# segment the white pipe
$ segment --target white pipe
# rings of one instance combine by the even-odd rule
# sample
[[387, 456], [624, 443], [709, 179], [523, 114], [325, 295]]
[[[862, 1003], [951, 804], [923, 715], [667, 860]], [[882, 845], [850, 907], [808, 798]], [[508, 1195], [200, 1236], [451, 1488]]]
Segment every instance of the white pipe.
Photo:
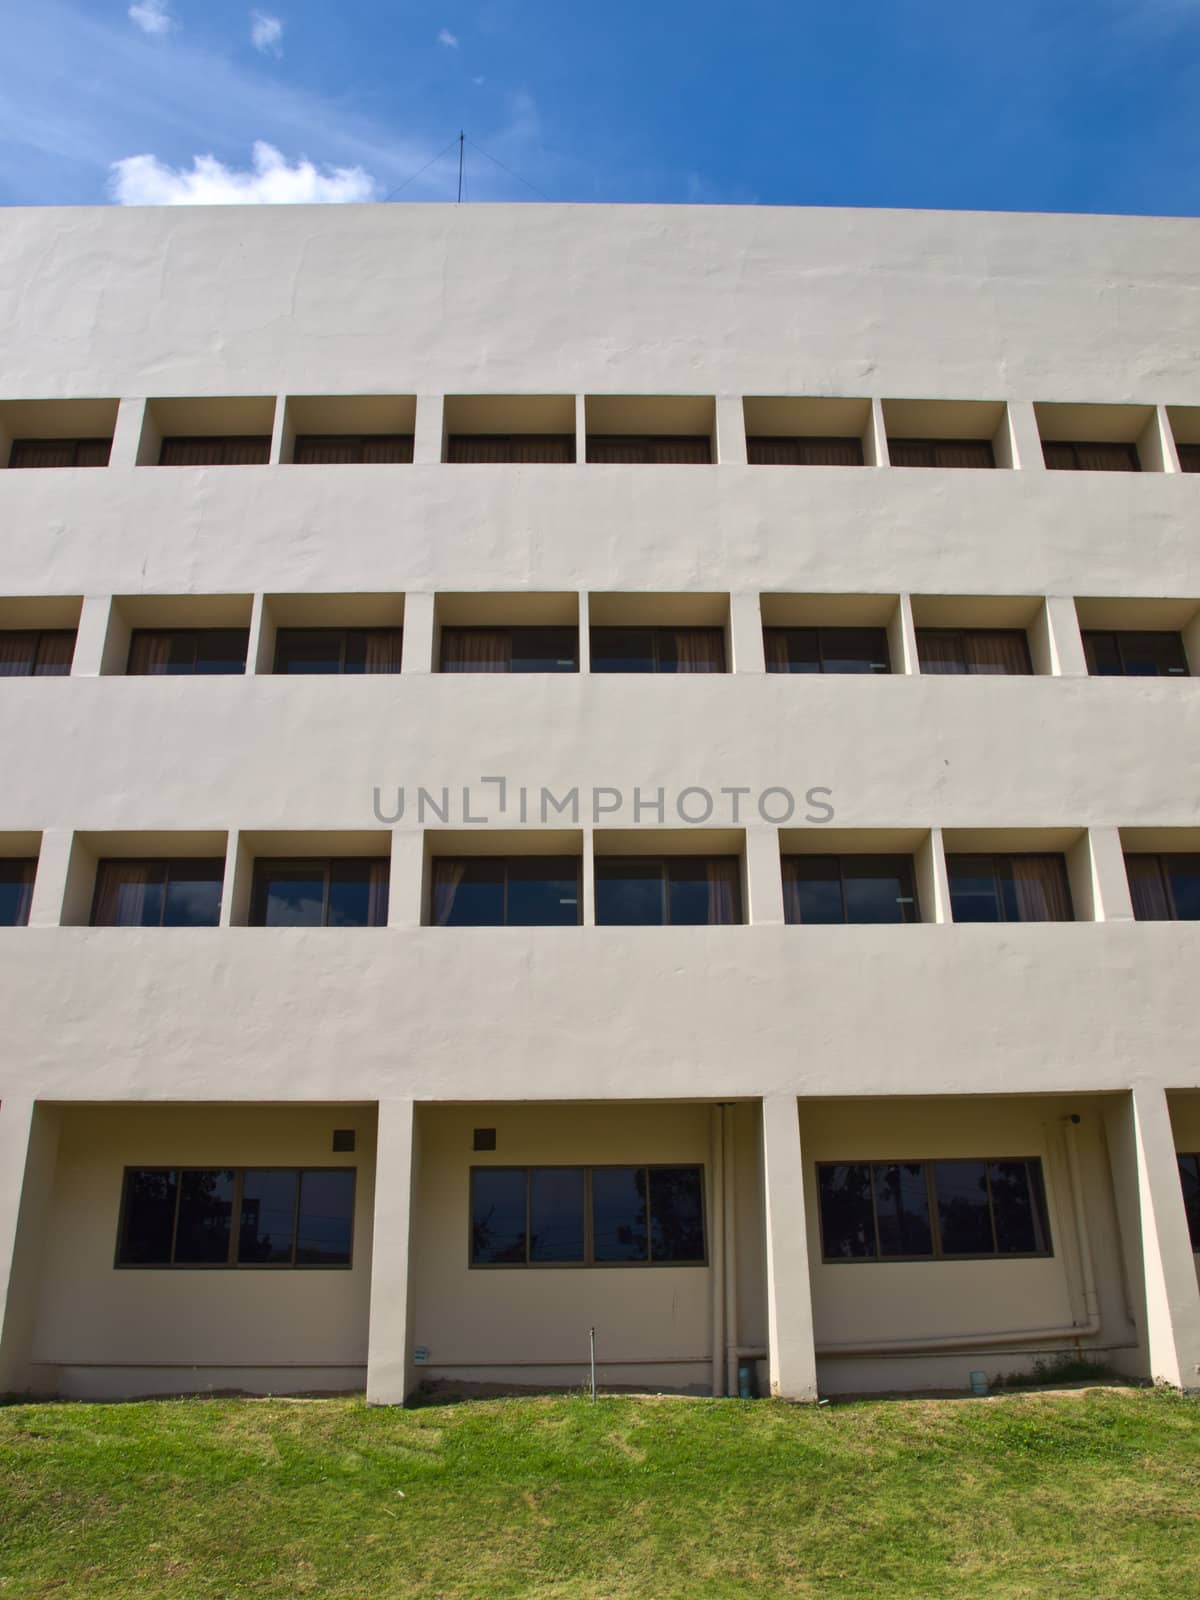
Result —
[[711, 1390], [713, 1397], [719, 1397], [725, 1392], [722, 1356], [726, 1340], [725, 1315], [724, 1165], [724, 1131], [721, 1105], [713, 1105], [710, 1120], [712, 1183], [709, 1205], [711, 1222], [712, 1244], [710, 1265], [712, 1342], [711, 1351]]
[[[726, 1103], [722, 1108], [724, 1159], [723, 1191], [725, 1256], [724, 1311], [724, 1336], [727, 1341], [736, 1341], [738, 1330], [736, 1230], [736, 1169], [734, 1128], [735, 1106]], [[737, 1356], [731, 1357], [727, 1346], [724, 1393], [732, 1397], [738, 1394], [737, 1371]]]

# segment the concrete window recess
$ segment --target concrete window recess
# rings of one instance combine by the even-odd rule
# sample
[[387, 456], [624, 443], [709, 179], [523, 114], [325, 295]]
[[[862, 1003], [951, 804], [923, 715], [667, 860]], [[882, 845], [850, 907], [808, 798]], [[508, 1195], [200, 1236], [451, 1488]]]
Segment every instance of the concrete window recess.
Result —
[[447, 395], [444, 401], [444, 461], [460, 464], [572, 464], [576, 458], [576, 404], [574, 395], [543, 396], [525, 395], [491, 396]]
[[16, 469], [107, 467], [119, 409], [116, 399], [0, 401], [0, 466]]
[[1187, 473], [1200, 473], [1200, 406], [1167, 406], [1167, 413], [1170, 430], [1175, 443], [1180, 471]]
[[284, 404], [279, 458], [282, 462], [306, 465], [393, 465], [413, 462], [416, 404], [414, 396], [362, 395], [333, 396], [288, 396]]
[[691, 465], [710, 464], [717, 460], [716, 437], [716, 406], [713, 397], [588, 395], [585, 401], [587, 462], [596, 464]]
[[646, 594], [594, 594], [589, 597], [590, 629], [590, 670], [594, 673], [709, 674], [729, 671], [729, 597], [722, 594]]
[[1169, 444], [1160, 412], [1152, 405], [1120, 405], [1053, 403], [1037, 402], [1034, 407], [1046, 467], [1052, 470], [1122, 472], [1160, 472], [1172, 469]]
[[895, 467], [955, 469], [1013, 467], [1018, 464], [1007, 408], [1001, 401], [885, 399], [882, 404], [889, 463]]
[[39, 835], [0, 834], [0, 927], [25, 927], [28, 922], [37, 867], [37, 855], [40, 844]]
[[259, 859], [255, 861], [250, 920], [253, 926], [302, 928], [321, 927], [352, 928], [386, 925], [390, 861], [385, 858], [305, 858]]
[[748, 464], [755, 465], [847, 466], [878, 465], [878, 446], [874, 435], [872, 407], [869, 399], [839, 398], [746, 396], [743, 405]]
[[436, 666], [440, 673], [573, 673], [579, 670], [579, 595], [561, 592], [557, 593], [446, 593], [437, 595], [435, 603]]
[[1127, 827], [1119, 831], [1135, 920], [1144, 921], [1200, 921], [1200, 827], [1171, 828]]
[[238, 676], [245, 673], [253, 602], [251, 595], [115, 595], [110, 606], [101, 662], [101, 674], [140, 677]]
[[808, 594], [764, 593], [759, 598], [766, 672], [784, 674], [886, 674], [903, 671], [906, 658], [901, 604], [898, 595]]
[[215, 927], [219, 925], [221, 896], [225, 870], [224, 855], [204, 858], [102, 859], [98, 862], [91, 925], [95, 927]]
[[595, 836], [595, 904], [597, 924], [613, 926], [708, 926], [738, 924], [744, 922], [744, 834], [737, 830], [695, 828], [691, 830], [599, 830]]
[[1051, 673], [1053, 657], [1045, 601], [1039, 596], [991, 596], [913, 595], [912, 604], [919, 668], [922, 675], [1017, 676]]
[[239, 397], [155, 398], [146, 402], [137, 457], [137, 464], [182, 467], [265, 465], [270, 461], [276, 404], [274, 397]]
[[1200, 602], [1194, 599], [1123, 599], [1079, 598], [1076, 603], [1089, 675], [1104, 677], [1186, 677], [1200, 674]]
[[302, 676], [374, 676], [400, 673], [403, 655], [405, 603], [403, 594], [385, 593], [269, 594], [263, 597], [256, 632], [252, 631], [253, 670], [259, 675]]

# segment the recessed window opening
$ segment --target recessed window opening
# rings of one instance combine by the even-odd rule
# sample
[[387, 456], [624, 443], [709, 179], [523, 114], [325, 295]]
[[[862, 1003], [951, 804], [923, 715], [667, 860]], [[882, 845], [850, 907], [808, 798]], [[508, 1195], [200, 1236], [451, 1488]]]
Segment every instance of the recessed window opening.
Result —
[[307, 857], [287, 859], [260, 859], [255, 862], [250, 925], [273, 927], [377, 927], [386, 925], [388, 907], [389, 859], [364, 857], [328, 858]]
[[786, 923], [806, 925], [915, 923], [919, 920], [911, 857], [898, 855], [872, 854], [820, 855], [783, 855], [782, 860]]
[[90, 922], [93, 927], [217, 927], [219, 919], [225, 863], [222, 858], [190, 859], [120, 859], [99, 860]]
[[690, 926], [739, 924], [743, 921], [739, 857], [689, 855], [660, 858], [649, 856], [614, 857], [598, 856], [595, 861], [595, 905], [597, 925], [661, 925]]
[[1020, 854], [951, 854], [947, 858], [953, 920], [957, 923], [1074, 921], [1074, 913], [1065, 860], [1058, 852]]
[[573, 926], [580, 922], [581, 886], [581, 859], [576, 856], [546, 856], [541, 854], [522, 857], [438, 857], [433, 861], [430, 922], [435, 926], [463, 927], [496, 926]]

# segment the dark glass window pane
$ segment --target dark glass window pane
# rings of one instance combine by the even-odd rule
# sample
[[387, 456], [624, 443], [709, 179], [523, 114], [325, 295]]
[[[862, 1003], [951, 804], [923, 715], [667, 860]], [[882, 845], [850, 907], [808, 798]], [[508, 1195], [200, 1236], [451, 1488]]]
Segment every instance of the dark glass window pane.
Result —
[[331, 927], [367, 927], [385, 925], [387, 916], [388, 861], [381, 859], [359, 858], [330, 862], [327, 925]]
[[697, 1167], [651, 1168], [648, 1173], [651, 1223], [651, 1260], [658, 1263], [703, 1261], [705, 1255], [703, 1190], [701, 1169]]
[[295, 1238], [298, 1173], [294, 1170], [249, 1169], [244, 1173], [238, 1244], [238, 1261], [245, 1263], [291, 1263]]
[[1181, 920], [1200, 920], [1200, 854], [1173, 854], [1163, 858], [1164, 867], [1167, 875], [1175, 917]]
[[853, 673], [887, 672], [891, 669], [885, 630], [876, 628], [822, 628], [820, 635], [823, 672], [836, 674]]
[[472, 1263], [477, 1264], [524, 1264], [526, 1260], [526, 1174], [523, 1170], [501, 1169], [476, 1169], [472, 1175]]
[[162, 915], [162, 926], [214, 927], [218, 925], [225, 863], [219, 859], [208, 861], [169, 861], [166, 865], [167, 880]]
[[708, 859], [702, 857], [681, 857], [667, 862], [669, 922], [675, 926], [707, 925], [713, 920], [710, 914], [710, 876]]
[[244, 629], [213, 629], [199, 629], [195, 636], [195, 673], [202, 675], [234, 675], [244, 673], [248, 638], [248, 631]]
[[296, 1264], [348, 1265], [351, 1260], [355, 1171], [352, 1167], [333, 1170], [305, 1170], [300, 1175], [300, 1200], [296, 1247]]
[[822, 670], [817, 628], [769, 628], [765, 630], [767, 670], [797, 674], [816, 674]]
[[1115, 634], [1105, 632], [1085, 631], [1083, 637], [1088, 668], [1090, 675], [1109, 676], [1120, 676], [1124, 672]]
[[584, 1173], [582, 1168], [534, 1168], [529, 1173], [529, 1258], [531, 1262], [582, 1262], [584, 1258]]
[[183, 1171], [180, 1176], [180, 1195], [174, 1259], [177, 1264], [211, 1264], [228, 1262], [229, 1254], [234, 1187], [234, 1172], [228, 1169]]
[[995, 867], [1005, 919], [1010, 922], [1072, 921], [1073, 912], [1064, 862], [1060, 855], [1003, 855], [995, 858]]
[[1041, 1201], [1041, 1175], [1039, 1161], [989, 1161], [988, 1167], [997, 1249], [1000, 1254], [1024, 1254], [1044, 1252], [1047, 1248], [1043, 1205]]
[[165, 863], [161, 861], [129, 860], [103, 860], [98, 865], [91, 920], [93, 927], [159, 927], [163, 917], [163, 896], [166, 873]]
[[534, 627], [515, 627], [511, 629], [511, 672], [516, 673], [571, 672], [578, 670], [578, 628], [571, 626], [538, 626]]
[[311, 629], [290, 628], [279, 630], [276, 637], [275, 673], [283, 675], [318, 674], [337, 674], [341, 672], [344, 632], [339, 629]]
[[123, 1265], [165, 1265], [170, 1263], [177, 1193], [177, 1173], [172, 1171], [132, 1170], [126, 1173], [122, 1233], [118, 1259]]
[[995, 1253], [989, 1207], [985, 1161], [936, 1161], [934, 1168], [935, 1184], [942, 1249], [945, 1255], [970, 1255]]
[[1188, 473], [1200, 473], [1200, 443], [1178, 443], [1177, 448], [1181, 471]]
[[76, 636], [74, 631], [43, 632], [39, 637], [33, 667], [33, 675], [40, 677], [69, 675], [73, 658]]
[[598, 859], [595, 864], [596, 922], [602, 925], [658, 925], [665, 921], [664, 875], [662, 862], [654, 859], [617, 861]]
[[26, 677], [32, 675], [39, 641], [38, 632], [26, 630], [7, 630], [0, 633], [0, 677]]
[[468, 858], [440, 861], [435, 866], [434, 901], [434, 921], [440, 926], [502, 926], [504, 922], [505, 865], [503, 861], [491, 858]]
[[507, 922], [509, 926], [535, 926], [576, 925], [579, 920], [579, 902], [578, 861], [570, 857], [513, 858], [508, 864]]
[[718, 673], [725, 671], [724, 637], [721, 629], [701, 627], [677, 627], [656, 629], [658, 650], [657, 672], [667, 674]]
[[1200, 1254], [1200, 1154], [1180, 1154], [1178, 1160], [1185, 1206], [1193, 1251]]
[[864, 1163], [829, 1163], [818, 1166], [819, 1197], [823, 1255], [827, 1259], [871, 1259], [877, 1255], [870, 1166]]
[[0, 926], [22, 926], [27, 925], [36, 863], [24, 859], [0, 858]]
[[318, 927], [323, 925], [325, 897], [325, 871], [322, 862], [260, 867], [257, 923], [266, 926]]
[[656, 672], [655, 630], [647, 627], [626, 628], [616, 627], [592, 627], [591, 632], [591, 671], [596, 672], [650, 673]]
[[844, 886], [846, 922], [854, 924], [902, 923], [915, 921], [915, 904], [913, 891], [911, 865], [905, 858], [882, 856], [846, 856], [841, 858]]
[[884, 1257], [928, 1256], [932, 1254], [932, 1239], [925, 1168], [923, 1163], [888, 1163], [874, 1165], [873, 1172], [880, 1255]]
[[596, 1262], [623, 1262], [647, 1260], [648, 1240], [646, 1197], [646, 1173], [644, 1167], [628, 1168], [597, 1168], [592, 1173], [593, 1252]]
[[932, 675], [963, 675], [967, 670], [963, 651], [962, 636], [958, 630], [917, 629], [918, 656], [921, 673]]
[[806, 925], [839, 924], [845, 920], [839, 862], [837, 856], [797, 856], [788, 859], [787, 869], [791, 890], [789, 897], [789, 919]]
[[1121, 656], [1124, 674], [1128, 676], [1188, 676], [1188, 665], [1181, 637], [1176, 631], [1129, 631], [1119, 632], [1116, 637]]
[[947, 858], [953, 921], [960, 923], [983, 922], [999, 922], [1002, 918], [993, 858], [989, 856], [952, 855]]

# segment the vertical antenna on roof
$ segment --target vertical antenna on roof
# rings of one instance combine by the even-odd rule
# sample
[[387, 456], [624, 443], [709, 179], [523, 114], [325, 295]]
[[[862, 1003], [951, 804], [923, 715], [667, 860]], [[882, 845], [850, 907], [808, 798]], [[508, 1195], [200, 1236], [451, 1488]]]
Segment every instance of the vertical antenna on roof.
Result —
[[459, 142], [460, 150], [458, 184], [458, 196], [457, 203], [461, 204], [462, 198], [463, 176], [464, 148], [465, 135], [464, 131], [460, 130]]

